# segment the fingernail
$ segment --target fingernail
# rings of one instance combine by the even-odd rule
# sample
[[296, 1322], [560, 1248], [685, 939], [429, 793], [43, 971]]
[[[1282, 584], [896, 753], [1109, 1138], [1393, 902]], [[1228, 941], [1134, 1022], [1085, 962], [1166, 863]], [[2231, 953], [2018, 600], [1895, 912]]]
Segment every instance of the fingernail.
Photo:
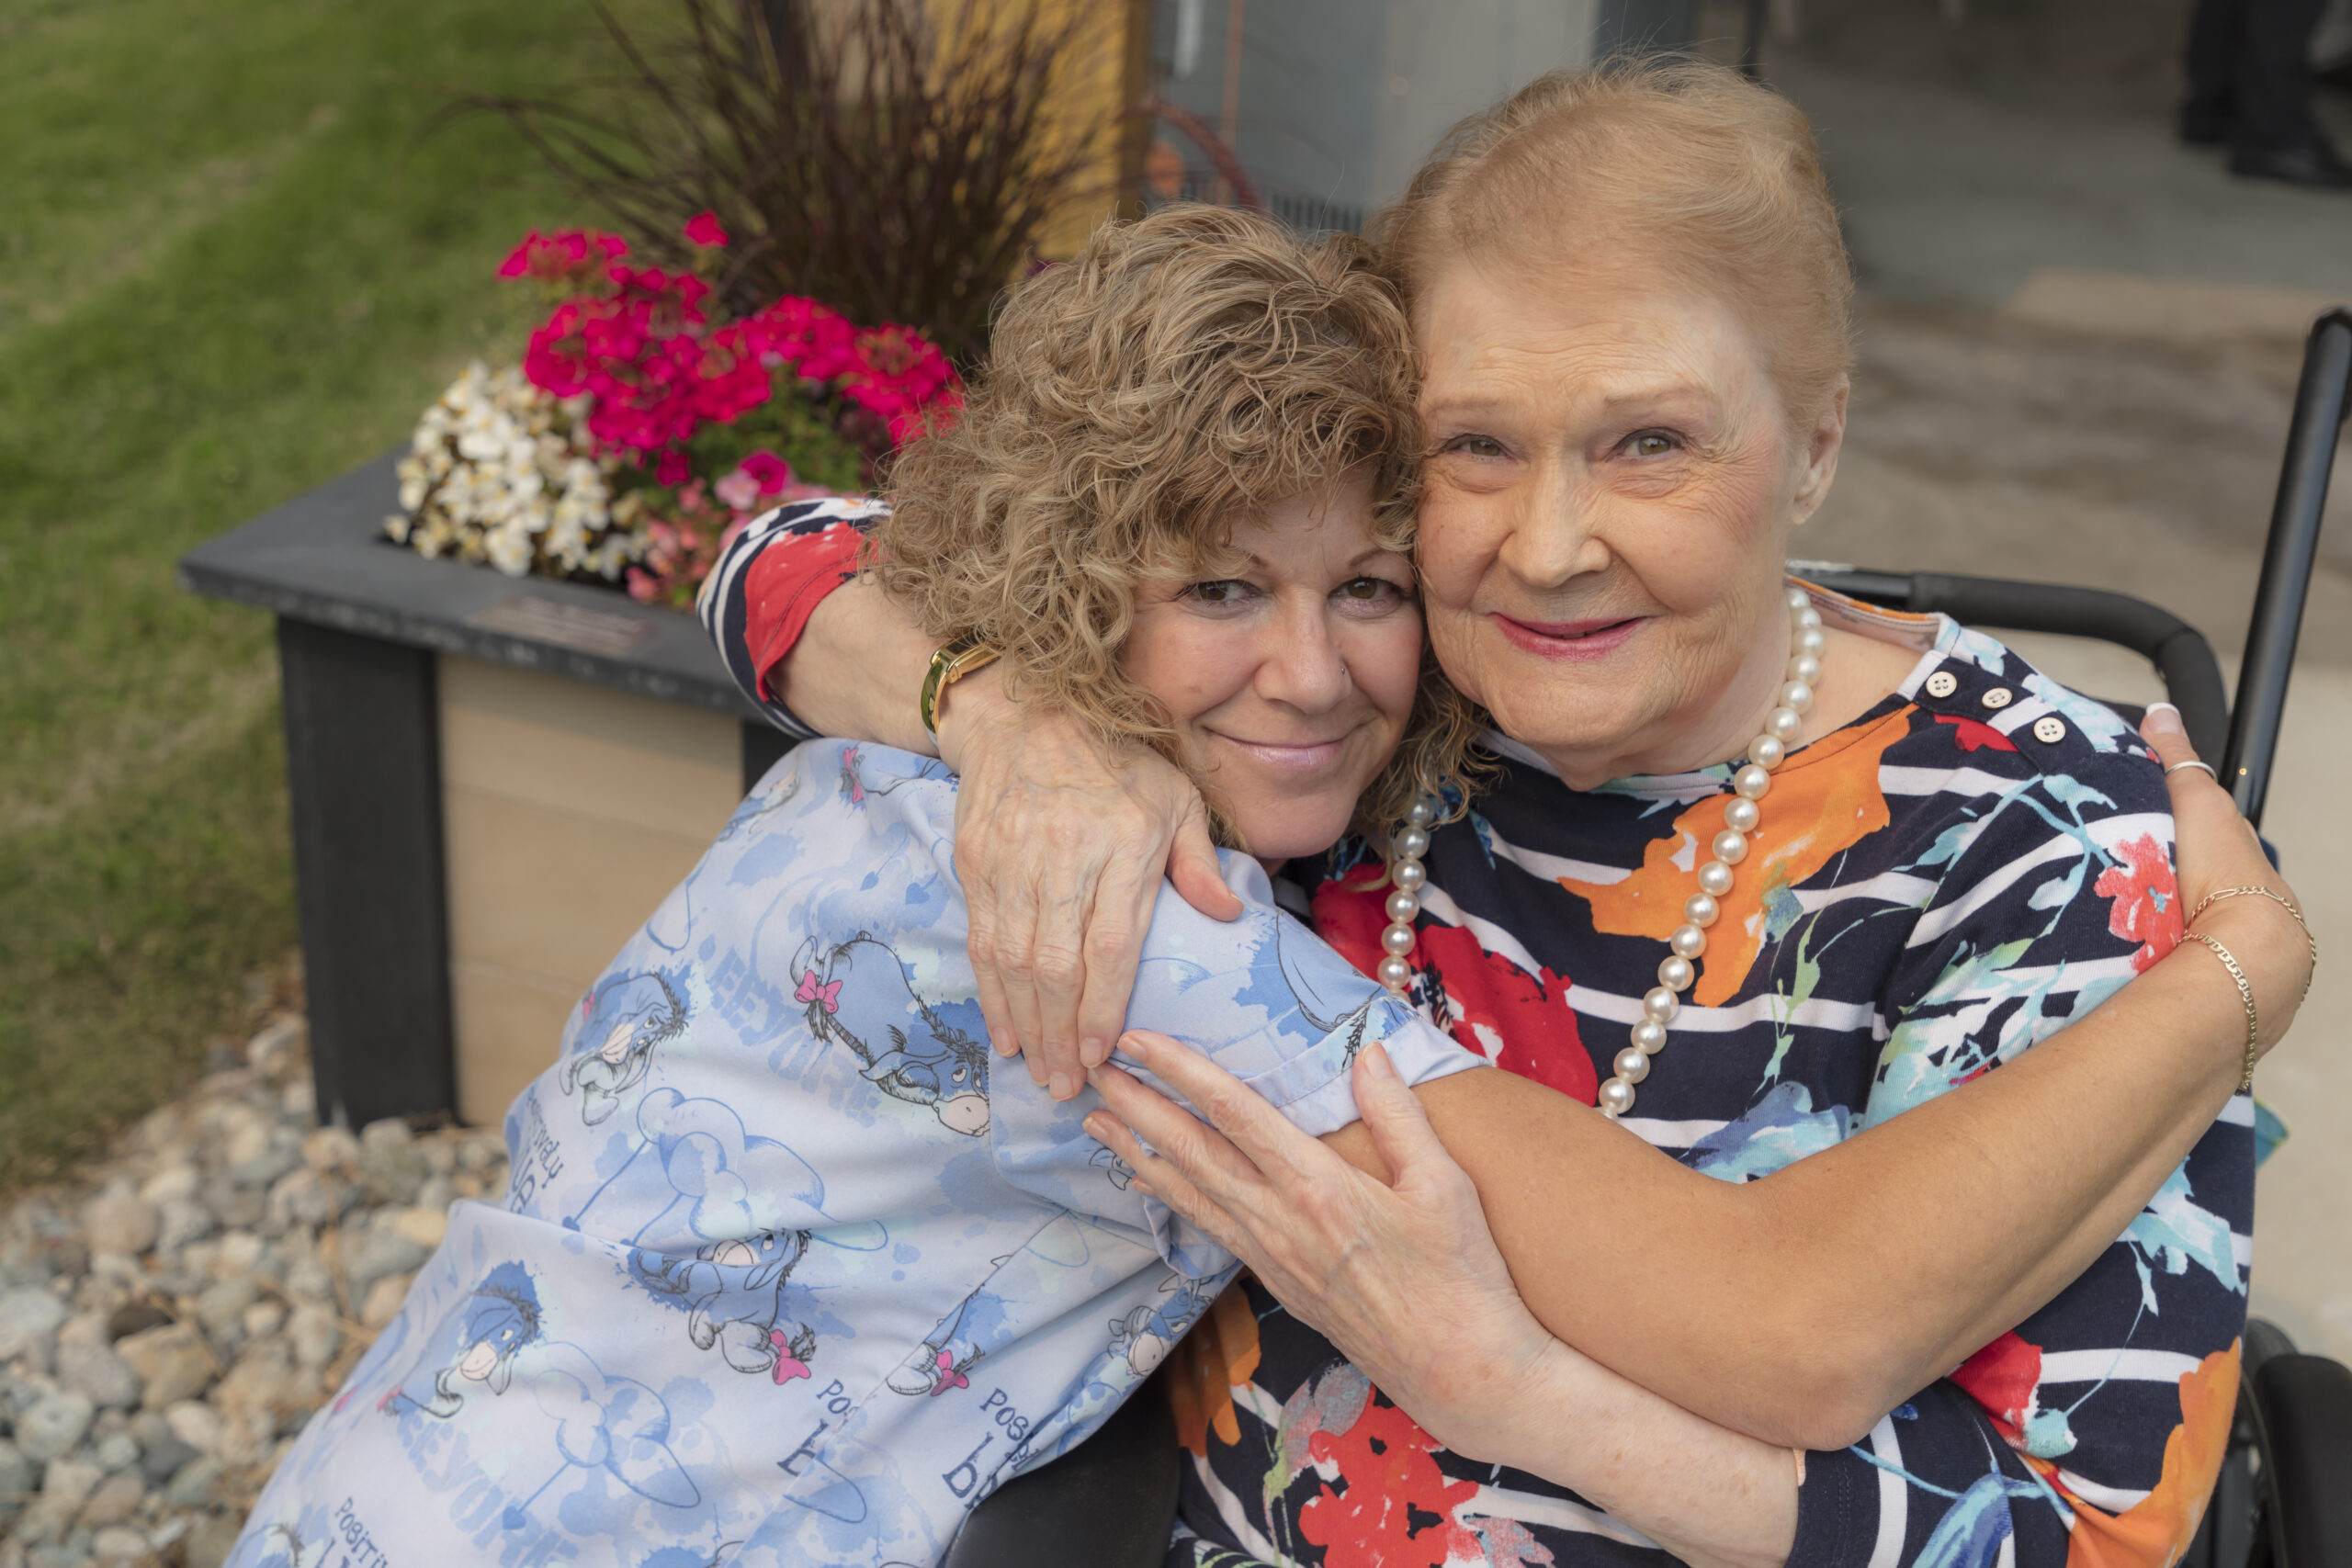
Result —
[[1068, 1100], [1077, 1093], [1077, 1088], [1069, 1075], [1060, 1071], [1051, 1073], [1049, 1091], [1050, 1097], [1057, 1101]]
[[993, 1048], [999, 1056], [1009, 1058], [1019, 1054], [1019, 1046], [1017, 1041], [993, 1041]]
[[1393, 1065], [1381, 1043], [1374, 1041], [1362, 1054], [1368, 1077], [1390, 1081], [1396, 1077]]
[[2163, 733], [2177, 735], [2186, 734], [2178, 709], [2171, 703], [2160, 703], [2149, 705], [2145, 711], [2146, 727]]
[[1156, 1197], [1154, 1190], [1150, 1185], [1140, 1177], [1130, 1178], [1129, 1187], [1131, 1190], [1138, 1191], [1148, 1197]]
[[1082, 1126], [1088, 1134], [1100, 1142], [1107, 1143], [1111, 1119], [1101, 1111], [1089, 1113], [1082, 1121]]
[[1140, 1064], [1148, 1065], [1149, 1055], [1149, 1046], [1145, 1038], [1136, 1033], [1130, 1032], [1121, 1036], [1117, 1043], [1117, 1052]]
[[1101, 1038], [1090, 1036], [1082, 1039], [1080, 1048], [1080, 1062], [1089, 1068], [1100, 1066], [1111, 1055], [1110, 1048]]

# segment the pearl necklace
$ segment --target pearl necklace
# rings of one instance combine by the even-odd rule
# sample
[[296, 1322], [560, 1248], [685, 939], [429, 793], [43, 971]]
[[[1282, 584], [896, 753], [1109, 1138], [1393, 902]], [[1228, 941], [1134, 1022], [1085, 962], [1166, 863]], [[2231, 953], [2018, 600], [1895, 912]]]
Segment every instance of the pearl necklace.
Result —
[[[1614, 1075], [1599, 1086], [1598, 1107], [1612, 1120], [1628, 1111], [1680, 1008], [1680, 995], [1696, 981], [1695, 963], [1706, 952], [1707, 933], [1735, 886], [1734, 868], [1744, 861], [1760, 820], [1760, 803], [1770, 792], [1773, 773], [1801, 739], [1804, 716], [1813, 707], [1826, 640], [1820, 615], [1803, 589], [1789, 587], [1783, 599], [1792, 621], [1792, 649], [1777, 704], [1746, 750], [1747, 762], [1732, 777], [1734, 795], [1724, 807], [1724, 828], [1712, 841], [1713, 859], [1697, 870], [1698, 891], [1684, 903], [1685, 922], [1670, 935], [1668, 955], [1658, 964], [1657, 985], [1643, 997], [1643, 1019], [1631, 1030], [1631, 1043], [1613, 1059]], [[1406, 958], [1417, 938], [1413, 924], [1428, 874], [1419, 859], [1429, 849], [1428, 825], [1435, 819], [1436, 804], [1426, 797], [1414, 803], [1396, 838], [1387, 912], [1392, 922], [1384, 932], [1378, 977], [1393, 993], [1405, 994], [1413, 972]]]

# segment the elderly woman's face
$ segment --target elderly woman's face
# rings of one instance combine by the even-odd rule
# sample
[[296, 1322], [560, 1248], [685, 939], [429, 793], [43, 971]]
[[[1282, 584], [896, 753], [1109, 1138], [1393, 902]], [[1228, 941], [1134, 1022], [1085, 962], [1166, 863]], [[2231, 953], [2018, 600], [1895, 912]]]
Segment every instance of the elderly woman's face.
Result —
[[1410, 560], [1374, 543], [1369, 482], [1354, 478], [1275, 505], [1235, 526], [1231, 541], [1238, 569], [1232, 577], [1146, 588], [1121, 659], [1124, 672], [1167, 705], [1186, 767], [1218, 791], [1253, 853], [1270, 862], [1324, 851], [1346, 830], [1359, 796], [1385, 765], [1404, 732], [1417, 689], [1422, 631]]
[[1670, 771], [1723, 760], [1750, 736], [1788, 652], [1781, 585], [1788, 526], [1816, 502], [1836, 456], [1835, 426], [1822, 453], [1788, 439], [1781, 402], [1750, 333], [1729, 307], [1663, 290], [1655, 278], [1576, 273], [1538, 280], [1458, 264], [1431, 281], [1415, 320], [1427, 367], [1421, 411], [1430, 452], [1419, 528], [1424, 597], [1431, 639], [1448, 675], [1511, 736], [1541, 752], [1581, 788], [1629, 773]]

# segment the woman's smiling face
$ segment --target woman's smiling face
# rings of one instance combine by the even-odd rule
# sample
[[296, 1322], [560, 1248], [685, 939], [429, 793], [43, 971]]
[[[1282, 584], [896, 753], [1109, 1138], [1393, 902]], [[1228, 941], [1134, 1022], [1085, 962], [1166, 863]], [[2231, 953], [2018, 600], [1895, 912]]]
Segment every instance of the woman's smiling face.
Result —
[[1322, 852], [1346, 831], [1360, 795], [1385, 767], [1406, 729], [1418, 685], [1423, 631], [1410, 560], [1374, 543], [1369, 481], [1352, 477], [1269, 507], [1233, 527], [1230, 577], [1147, 586], [1120, 658], [1125, 673], [1167, 705], [1184, 766], [1221, 799], [1252, 853], [1268, 863]]
[[1511, 736], [1539, 751], [1578, 788], [1628, 773], [1682, 770], [1724, 760], [1746, 744], [1781, 677], [1789, 649], [1781, 591], [1787, 532], [1826, 492], [1843, 425], [1843, 391], [1809, 437], [1792, 438], [1762, 350], [1734, 309], [1672, 290], [1641, 269], [1568, 269], [1541, 278], [1456, 262], [1433, 278], [1415, 311], [1427, 371], [1420, 401], [1429, 452], [1419, 526], [1422, 585], [1432, 642], [1448, 675]]

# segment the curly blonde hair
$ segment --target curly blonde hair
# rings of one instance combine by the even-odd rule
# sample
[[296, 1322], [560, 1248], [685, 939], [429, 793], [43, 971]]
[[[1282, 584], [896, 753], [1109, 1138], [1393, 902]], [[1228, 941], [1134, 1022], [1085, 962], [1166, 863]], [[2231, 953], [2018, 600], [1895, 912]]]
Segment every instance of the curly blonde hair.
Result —
[[[955, 425], [910, 445], [889, 475], [894, 511], [869, 536], [865, 566], [941, 642], [973, 635], [1002, 653], [1015, 700], [1067, 709], [1111, 743], [1148, 746], [1182, 765], [1167, 709], [1123, 673], [1119, 660], [1144, 585], [1216, 573], [1237, 518], [1362, 469], [1370, 475], [1379, 544], [1410, 550], [1418, 461], [1413, 355], [1406, 315], [1366, 245], [1346, 237], [1308, 245], [1261, 214], [1180, 205], [1096, 231], [1079, 257], [1036, 274], [1013, 292], [992, 333], [990, 353]], [[1397, 753], [1360, 800], [1356, 826], [1379, 839], [1428, 783], [1460, 778], [1476, 719], [1424, 649], [1419, 692]], [[1239, 838], [1204, 784], [1222, 837]]]

